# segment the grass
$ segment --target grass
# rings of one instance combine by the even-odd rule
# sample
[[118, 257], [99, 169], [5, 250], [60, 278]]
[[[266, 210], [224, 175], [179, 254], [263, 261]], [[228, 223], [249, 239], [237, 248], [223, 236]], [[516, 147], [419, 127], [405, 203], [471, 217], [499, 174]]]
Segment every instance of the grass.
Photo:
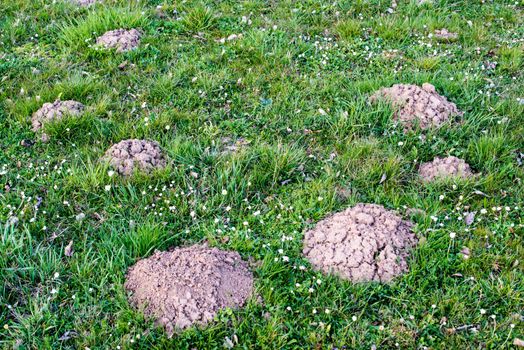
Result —
[[[524, 3], [512, 1], [472, 2], [441, 0], [419, 6], [416, 1], [399, 1], [395, 11], [388, 13], [389, 2], [380, 0], [276, 2], [255, 1], [132, 1], [108, 0], [85, 9], [60, 1], [0, 0], [0, 262], [0, 347], [4, 349], [130, 349], [293, 348], [401, 349], [510, 349], [515, 338], [524, 338], [523, 216], [523, 170], [517, 155], [524, 150], [524, 60]], [[251, 300], [244, 309], [223, 311], [207, 328], [192, 328], [171, 339], [128, 304], [123, 284], [127, 267], [156, 250], [204, 241], [260, 262], [254, 269], [257, 293], [263, 301]], [[413, 220], [420, 242], [410, 262], [410, 271], [389, 285], [351, 283], [313, 271], [301, 254], [302, 233], [328, 214], [359, 202], [379, 203]], [[392, 123], [390, 106], [368, 104], [367, 97], [378, 88], [400, 82], [418, 84], [429, 82], [466, 113], [459, 123], [435, 130], [405, 134]], [[128, 137], [158, 140], [171, 162], [166, 170], [125, 179], [110, 174], [98, 160], [110, 145]], [[464, 158], [479, 175], [473, 179], [422, 185], [416, 175], [418, 164], [446, 154]], [[31, 130], [30, 117], [42, 104], [59, 98], [80, 100], [88, 109], [81, 118], [68, 118], [45, 128], [52, 141], [42, 144]], [[122, 27], [138, 27], [143, 35], [139, 49], [120, 54], [93, 46], [98, 34]], [[442, 27], [460, 34], [456, 42], [439, 42], [427, 36]], [[224, 152], [223, 142], [242, 138], [250, 143], [236, 152]], [[466, 225], [463, 214], [476, 211], [475, 223]], [[219, 42], [232, 34], [242, 34], [241, 39]], [[65, 255], [65, 247], [72, 242], [73, 256]], [[467, 260], [460, 253], [465, 246], [471, 251]]]

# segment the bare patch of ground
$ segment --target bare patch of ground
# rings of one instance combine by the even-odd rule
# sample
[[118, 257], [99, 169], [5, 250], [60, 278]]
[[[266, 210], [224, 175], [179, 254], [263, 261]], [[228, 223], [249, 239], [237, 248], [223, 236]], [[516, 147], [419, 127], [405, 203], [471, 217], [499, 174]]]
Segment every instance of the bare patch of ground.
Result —
[[248, 263], [243, 260], [237, 252], [224, 251], [216, 248], [211, 248], [205, 245], [196, 245], [183, 248], [178, 248], [169, 252], [155, 252], [151, 257], [139, 261], [129, 269], [124, 287], [132, 293], [130, 297], [130, 302], [143, 311], [148, 318], [154, 319], [171, 335], [178, 329], [184, 329], [194, 325], [204, 325], [211, 321], [219, 310], [226, 308], [237, 308], [243, 306], [253, 291], [253, 276], [248, 267]]
[[[70, 100], [63, 101], [59, 100], [56, 100], [52, 103], [44, 103], [42, 107], [33, 114], [32, 119], [32, 131], [37, 132], [43, 128], [45, 124], [53, 121], [57, 121], [61, 119], [66, 115], [75, 116], [80, 116], [86, 107], [81, 103], [76, 101]], [[42, 140], [47, 141], [48, 137], [46, 134], [42, 134]]]
[[469, 165], [463, 160], [453, 156], [442, 158], [437, 157], [433, 161], [424, 163], [419, 167], [419, 174], [423, 181], [429, 182], [440, 179], [451, 178], [469, 178], [474, 176], [474, 175]]
[[141, 36], [140, 32], [138, 30], [134, 29], [127, 30], [123, 29], [115, 29], [117, 30], [112, 30], [105, 33], [101, 36], [97, 38], [96, 43], [106, 48], [114, 49], [118, 52], [122, 52], [131, 50], [136, 48], [139, 44]]
[[447, 122], [453, 117], [462, 115], [454, 103], [450, 102], [444, 97], [438, 94], [434, 86], [428, 83], [424, 83], [421, 87], [415, 85], [403, 84], [396, 84], [389, 88], [383, 88], [374, 93], [370, 99], [371, 103], [380, 100], [390, 102], [395, 109], [394, 119], [400, 122], [406, 130], [413, 129], [417, 124], [422, 129], [427, 129], [433, 127], [439, 127]]
[[314, 268], [326, 273], [332, 273], [342, 278], [357, 282], [376, 281], [387, 282], [408, 270], [407, 258], [410, 249], [416, 245], [417, 239], [411, 229], [411, 223], [403, 220], [392, 211], [386, 209], [381, 205], [361, 203], [335, 214], [321, 221], [311, 230], [305, 233], [303, 252]]
[[157, 142], [153, 141], [133, 139], [124, 140], [110, 147], [106, 152], [102, 160], [106, 161], [120, 174], [126, 176], [133, 174], [137, 170], [149, 173], [156, 169], [161, 169], [165, 167], [167, 162], [160, 147]]

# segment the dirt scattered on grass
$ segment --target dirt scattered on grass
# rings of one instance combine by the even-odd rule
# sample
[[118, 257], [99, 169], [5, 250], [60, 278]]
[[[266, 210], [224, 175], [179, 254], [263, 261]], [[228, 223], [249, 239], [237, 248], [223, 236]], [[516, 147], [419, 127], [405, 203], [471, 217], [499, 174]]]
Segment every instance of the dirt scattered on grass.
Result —
[[415, 85], [405, 84], [396, 84], [389, 88], [383, 88], [374, 93], [369, 100], [373, 103], [379, 100], [389, 101], [396, 110], [394, 114], [394, 119], [398, 121], [404, 126], [405, 130], [411, 130], [418, 124], [421, 129], [427, 129], [433, 127], [439, 127], [447, 122], [453, 117], [462, 115], [454, 103], [450, 102], [444, 97], [438, 94], [434, 86], [428, 83], [424, 83], [421, 87]]
[[447, 41], [454, 41], [458, 39], [458, 33], [453, 32], [449, 32], [446, 28], [444, 28], [440, 30], [435, 30], [434, 35], [435, 38], [440, 40]]
[[166, 252], [156, 251], [151, 257], [139, 261], [128, 270], [125, 288], [132, 293], [130, 297], [131, 304], [143, 311], [146, 317], [156, 320], [157, 324], [164, 327], [170, 336], [178, 329], [183, 329], [196, 325], [204, 325], [211, 321], [219, 310], [227, 308], [237, 308], [243, 306], [253, 292], [253, 276], [248, 267], [248, 263], [243, 260], [237, 252], [225, 251], [205, 245], [195, 245]]
[[464, 178], [462, 179], [473, 177], [474, 175], [469, 165], [463, 160], [453, 156], [442, 158], [436, 157], [433, 161], [424, 163], [419, 167], [419, 174], [423, 181], [428, 182], [448, 178]]
[[161, 169], [165, 167], [167, 162], [160, 147], [157, 142], [153, 141], [133, 139], [124, 140], [110, 147], [106, 152], [102, 160], [107, 162], [120, 174], [126, 176], [133, 174], [135, 170], [137, 170], [149, 173], [156, 169]]
[[[52, 103], [44, 103], [42, 107], [33, 114], [32, 119], [32, 131], [37, 132], [43, 128], [46, 123], [54, 121], [58, 121], [67, 115], [72, 116], [78, 116], [82, 114], [85, 108], [85, 107], [82, 103], [72, 100], [60, 101], [62, 100], [56, 100]], [[47, 141], [48, 137], [46, 134], [42, 134], [42, 140]]]
[[101, 36], [96, 39], [96, 44], [101, 45], [106, 48], [114, 49], [118, 52], [122, 52], [127, 51], [134, 49], [139, 45], [141, 34], [138, 30], [134, 29], [127, 30], [123, 29], [115, 29], [117, 30], [112, 30], [105, 33]]
[[303, 252], [315, 269], [319, 270], [325, 273], [332, 273], [342, 278], [357, 282], [376, 281], [387, 282], [408, 270], [407, 260], [410, 249], [416, 245], [417, 239], [411, 229], [412, 223], [403, 220], [392, 211], [385, 209], [382, 205], [360, 203], [355, 206], [333, 215], [321, 221], [312, 229], [305, 233]]
[[223, 137], [220, 141], [222, 145], [223, 150], [222, 153], [225, 154], [236, 153], [248, 147], [250, 143], [251, 142], [241, 137], [235, 139], [231, 137]]
[[101, 2], [101, 0], [70, 0], [72, 3], [78, 5], [78, 6], [87, 7], [95, 4]]

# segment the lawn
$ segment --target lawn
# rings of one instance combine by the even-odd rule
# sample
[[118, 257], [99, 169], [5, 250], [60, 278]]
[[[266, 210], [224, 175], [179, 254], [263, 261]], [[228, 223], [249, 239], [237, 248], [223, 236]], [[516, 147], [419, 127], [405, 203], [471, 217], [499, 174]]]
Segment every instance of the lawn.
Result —
[[[524, 2], [520, 0], [451, 1], [313, 0], [294, 1], [232, 0], [199, 1], [105, 0], [85, 8], [63, 0], [0, 0], [0, 349], [513, 349], [524, 334]], [[215, 247], [238, 252], [252, 266], [255, 294], [242, 309], [225, 309], [206, 327], [192, 327], [171, 336], [130, 305], [124, 284], [128, 267], [155, 252], [203, 242]], [[356, 283], [316, 271], [302, 253], [303, 233], [327, 216], [359, 203], [377, 203], [412, 221], [419, 243], [411, 253], [408, 272], [388, 283]], [[405, 130], [395, 122], [393, 107], [385, 103], [371, 104], [368, 99], [376, 90], [399, 83], [420, 85], [427, 82], [465, 113], [457, 121], [439, 128]], [[124, 177], [116, 174], [100, 159], [111, 145], [132, 138], [157, 141], [168, 160], [166, 169]], [[422, 184], [416, 173], [421, 163], [450, 155], [465, 159], [477, 176]], [[47, 143], [31, 128], [31, 117], [46, 101], [76, 100], [86, 106], [82, 117], [67, 117], [46, 125]], [[95, 44], [97, 36], [117, 28], [138, 29], [142, 35], [138, 48], [120, 53]], [[459, 35], [451, 40], [438, 40], [433, 33], [444, 28]]]

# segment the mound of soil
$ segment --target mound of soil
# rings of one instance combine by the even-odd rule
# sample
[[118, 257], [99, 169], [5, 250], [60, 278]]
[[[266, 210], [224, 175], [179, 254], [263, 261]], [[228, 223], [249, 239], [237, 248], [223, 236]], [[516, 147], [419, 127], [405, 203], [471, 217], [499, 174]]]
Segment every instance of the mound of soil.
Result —
[[390, 102], [396, 110], [393, 118], [398, 121], [404, 126], [405, 130], [410, 130], [418, 124], [423, 130], [432, 127], [438, 127], [445, 123], [453, 116], [461, 116], [462, 112], [457, 109], [456, 105], [437, 93], [435, 87], [429, 83], [425, 83], [420, 87], [415, 85], [403, 84], [396, 84], [389, 88], [383, 88], [373, 94], [370, 99], [372, 103], [378, 100], [384, 100]]
[[114, 48], [118, 52], [122, 52], [131, 50], [135, 48], [139, 45], [141, 35], [139, 31], [135, 29], [128, 30], [122, 29], [115, 29], [117, 30], [112, 30], [105, 33], [101, 36], [97, 38], [96, 43], [103, 46], [107, 48]]
[[102, 160], [106, 161], [120, 174], [126, 176], [131, 175], [137, 169], [144, 172], [149, 173], [156, 169], [160, 169], [166, 167], [166, 160], [160, 147], [157, 142], [145, 140], [130, 139], [128, 140], [124, 140], [110, 147], [106, 152]]
[[357, 282], [375, 281], [388, 282], [397, 276], [407, 271], [408, 267], [407, 260], [409, 251], [418, 241], [411, 229], [411, 223], [403, 220], [393, 212], [379, 205], [362, 203], [333, 215], [321, 221], [311, 230], [305, 233], [303, 252], [315, 269], [319, 270], [325, 273], [332, 273], [342, 278]]
[[125, 288], [131, 292], [130, 301], [134, 306], [142, 310], [148, 318], [155, 319], [158, 325], [164, 326], [169, 335], [173, 334], [176, 329], [184, 329], [194, 325], [204, 325], [213, 319], [219, 310], [226, 308], [237, 308], [243, 306], [253, 291], [253, 276], [248, 267], [248, 263], [242, 260], [237, 252], [224, 251], [216, 248], [210, 248], [205, 245], [196, 245], [183, 248], [178, 248], [170, 252], [155, 252], [151, 257], [139, 261], [128, 270]]
[[453, 41], [458, 39], [458, 33], [450, 32], [445, 28], [444, 28], [440, 30], [435, 30], [434, 35], [435, 38], [440, 40], [447, 41]]
[[427, 182], [439, 179], [452, 178], [469, 178], [474, 176], [474, 175], [469, 165], [463, 160], [453, 156], [442, 158], [437, 157], [433, 161], [422, 164], [419, 169], [419, 174], [423, 180]]
[[42, 107], [33, 114], [32, 119], [32, 130], [36, 132], [44, 127], [44, 124], [48, 122], [53, 121], [59, 120], [66, 115], [75, 116], [79, 116], [83, 112], [85, 108], [83, 104], [79, 102], [71, 100], [63, 101], [57, 100], [52, 103], [44, 103]]

